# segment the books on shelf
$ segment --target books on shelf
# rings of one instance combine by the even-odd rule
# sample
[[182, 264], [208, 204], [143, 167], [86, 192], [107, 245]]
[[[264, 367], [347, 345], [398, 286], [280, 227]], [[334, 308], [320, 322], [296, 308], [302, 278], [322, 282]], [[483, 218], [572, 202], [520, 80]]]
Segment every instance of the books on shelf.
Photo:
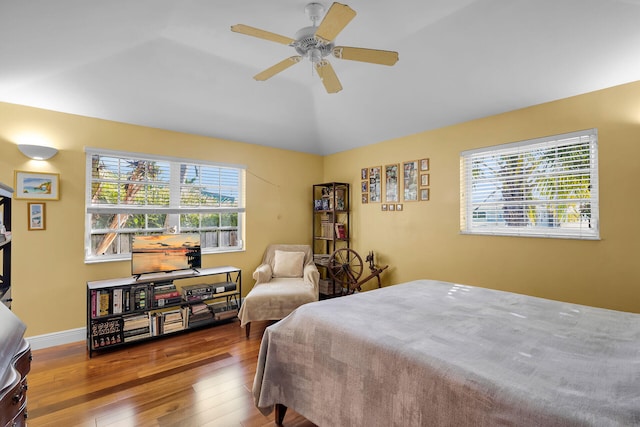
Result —
[[336, 238], [341, 239], [346, 239], [346, 229], [345, 224], [341, 223], [335, 223], [335, 234]]
[[183, 308], [176, 308], [168, 311], [148, 312], [149, 326], [149, 331], [151, 337], [183, 330], [185, 326], [183, 319]]
[[328, 239], [332, 239], [333, 237], [333, 226], [332, 217], [329, 215], [323, 215], [321, 218], [320, 222], [320, 226], [321, 228], [320, 233], [321, 233], [319, 237]]
[[108, 290], [101, 290], [99, 293], [99, 308], [98, 315], [101, 316], [105, 316], [109, 314], [110, 302], [110, 291]]
[[135, 315], [125, 316], [123, 319], [123, 341], [127, 342], [148, 337], [151, 336], [150, 320], [148, 314], [137, 314]]
[[121, 288], [115, 288], [117, 289], [113, 289], [113, 306], [112, 313], [115, 314], [121, 314], [123, 311], [123, 302], [124, 290]]
[[129, 288], [106, 288], [108, 289], [92, 290], [90, 293], [90, 302], [91, 318], [95, 318], [109, 315], [126, 313], [131, 311], [131, 294]]
[[142, 310], [148, 308], [147, 299], [147, 285], [136, 285], [131, 287], [132, 297], [132, 304], [133, 310]]
[[236, 290], [237, 286], [235, 282], [221, 282], [223, 283], [207, 284], [200, 284], [190, 285], [182, 287], [182, 296], [184, 300], [189, 302], [196, 301], [202, 301], [214, 298], [215, 295]]
[[315, 263], [322, 266], [327, 266], [331, 255], [329, 254], [315, 254], [313, 255], [314, 263]]
[[192, 327], [200, 325], [212, 321], [214, 317], [213, 313], [208, 305], [202, 302], [198, 302], [188, 306], [187, 323], [188, 327]]

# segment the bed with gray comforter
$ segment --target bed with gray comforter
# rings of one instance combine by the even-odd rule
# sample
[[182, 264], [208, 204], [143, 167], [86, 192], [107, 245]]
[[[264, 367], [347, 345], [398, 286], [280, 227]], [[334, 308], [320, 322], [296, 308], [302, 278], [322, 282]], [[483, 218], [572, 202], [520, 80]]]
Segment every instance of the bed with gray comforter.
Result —
[[335, 299], [306, 304], [281, 321], [267, 328], [262, 341], [253, 389], [256, 406], [266, 415], [276, 406], [291, 408], [319, 426], [625, 426], [640, 425], [640, 315], [566, 303], [482, 288], [429, 280], [411, 282]]

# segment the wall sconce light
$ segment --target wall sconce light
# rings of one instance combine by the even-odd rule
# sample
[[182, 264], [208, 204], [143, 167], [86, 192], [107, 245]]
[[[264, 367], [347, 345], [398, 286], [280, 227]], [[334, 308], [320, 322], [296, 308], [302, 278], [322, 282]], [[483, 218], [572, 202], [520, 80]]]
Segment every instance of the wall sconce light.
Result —
[[38, 145], [18, 144], [17, 146], [20, 151], [26, 156], [32, 159], [37, 160], [45, 160], [49, 159], [57, 154], [58, 150], [56, 148]]

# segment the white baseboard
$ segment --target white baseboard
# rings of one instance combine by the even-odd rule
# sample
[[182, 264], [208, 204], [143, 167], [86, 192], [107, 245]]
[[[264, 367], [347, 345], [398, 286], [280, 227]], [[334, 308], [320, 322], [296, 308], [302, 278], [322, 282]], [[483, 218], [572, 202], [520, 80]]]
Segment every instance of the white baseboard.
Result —
[[76, 329], [62, 331], [41, 335], [29, 337], [25, 338], [30, 344], [32, 350], [36, 350], [74, 342], [86, 340], [86, 328], [78, 328]]

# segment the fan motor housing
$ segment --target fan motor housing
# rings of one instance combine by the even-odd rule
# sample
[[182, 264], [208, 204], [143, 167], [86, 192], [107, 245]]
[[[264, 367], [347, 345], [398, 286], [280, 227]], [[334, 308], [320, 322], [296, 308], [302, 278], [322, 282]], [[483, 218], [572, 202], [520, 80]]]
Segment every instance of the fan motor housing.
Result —
[[298, 54], [307, 57], [311, 56], [310, 52], [315, 50], [319, 51], [322, 58], [324, 58], [332, 52], [334, 45], [333, 43], [324, 43], [315, 38], [315, 33], [318, 27], [312, 26], [301, 28], [296, 32], [295, 37], [296, 41], [292, 44]]

